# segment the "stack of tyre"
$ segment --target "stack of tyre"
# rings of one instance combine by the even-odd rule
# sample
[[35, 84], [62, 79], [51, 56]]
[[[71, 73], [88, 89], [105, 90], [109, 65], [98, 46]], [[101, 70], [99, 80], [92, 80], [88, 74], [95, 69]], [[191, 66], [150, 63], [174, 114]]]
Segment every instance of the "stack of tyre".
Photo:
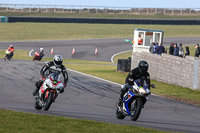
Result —
[[129, 72], [131, 69], [131, 57], [127, 58], [129, 59], [118, 59], [117, 67], [117, 71]]

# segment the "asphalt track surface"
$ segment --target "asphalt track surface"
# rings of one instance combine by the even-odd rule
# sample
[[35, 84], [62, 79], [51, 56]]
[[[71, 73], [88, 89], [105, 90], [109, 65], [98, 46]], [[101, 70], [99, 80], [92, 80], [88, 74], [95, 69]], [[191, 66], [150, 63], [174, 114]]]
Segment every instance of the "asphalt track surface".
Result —
[[[35, 87], [34, 84], [39, 78], [39, 72], [41, 68], [44, 64], [44, 62], [21, 61], [17, 60], [7, 61], [3, 61], [1, 58], [0, 69], [0, 83], [1, 87], [0, 92], [0, 107], [18, 111], [29, 112], [33, 113], [54, 115], [65, 116], [75, 118], [87, 119], [92, 120], [113, 123], [139, 126], [146, 127], [169, 131], [179, 131], [191, 133], [200, 133], [200, 107], [197, 107], [179, 102], [167, 99], [162, 97], [151, 95], [148, 101], [143, 109], [139, 118], [136, 122], [131, 121], [129, 116], [122, 120], [118, 120], [115, 116], [116, 107], [115, 105], [118, 100], [120, 89], [119, 85], [108, 82], [90, 77], [68, 70], [69, 76], [69, 80], [68, 85], [64, 93], [59, 95], [55, 103], [54, 102], [48, 112], [42, 111], [38, 111], [34, 109], [34, 97], [31, 95]], [[39, 48], [40, 41], [35, 42], [15, 42], [14, 46], [21, 47], [18, 49], [26, 49]], [[0, 44], [1, 48], [5, 47], [5, 49], [10, 42], [1, 42]], [[41, 42], [50, 45], [49, 42], [58, 42], [56, 41], [43, 41]], [[107, 39], [102, 39], [112, 43], [115, 39], [111, 40]], [[81, 46], [83, 41], [89, 41], [87, 40], [79, 40]], [[99, 40], [100, 43], [102, 40], [98, 39], [94, 39], [95, 41]], [[51, 44], [49, 48], [56, 45], [53, 44]], [[67, 42], [69, 41], [57, 41], [60, 42]], [[25, 48], [22, 47], [27, 43]], [[77, 43], [75, 39], [73, 43]], [[110, 45], [108, 42], [108, 48]], [[94, 49], [96, 46], [94, 43]], [[123, 50], [129, 50], [124, 48]], [[129, 45], [124, 44], [128, 47]], [[104, 46], [107, 44], [103, 44]], [[108, 56], [109, 54], [105, 54]]]

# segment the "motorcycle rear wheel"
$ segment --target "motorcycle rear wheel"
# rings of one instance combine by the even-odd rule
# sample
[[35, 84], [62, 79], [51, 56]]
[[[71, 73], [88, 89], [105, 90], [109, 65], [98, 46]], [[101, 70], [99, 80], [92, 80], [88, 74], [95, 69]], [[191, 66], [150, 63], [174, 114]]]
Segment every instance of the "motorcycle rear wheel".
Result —
[[136, 121], [138, 118], [141, 112], [142, 108], [142, 100], [140, 98], [136, 98], [131, 104], [130, 111], [131, 115], [131, 119], [132, 121]]
[[46, 106], [44, 107], [44, 111], [48, 111], [48, 110], [50, 107], [53, 101], [53, 97], [54, 93], [50, 91], [47, 99], [46, 100]]

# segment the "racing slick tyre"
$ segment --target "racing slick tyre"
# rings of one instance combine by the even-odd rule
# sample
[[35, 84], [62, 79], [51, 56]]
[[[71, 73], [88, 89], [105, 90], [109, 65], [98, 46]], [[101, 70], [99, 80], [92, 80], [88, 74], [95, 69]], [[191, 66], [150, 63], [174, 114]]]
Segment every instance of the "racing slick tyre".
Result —
[[54, 93], [51, 91], [50, 91], [48, 96], [46, 100], [46, 106], [44, 107], [44, 111], [48, 111], [48, 110], [50, 107], [53, 101], [53, 97]]
[[130, 106], [131, 119], [132, 121], [136, 121], [138, 118], [141, 112], [142, 106], [142, 100], [139, 98], [135, 98], [137, 99], [133, 100]]

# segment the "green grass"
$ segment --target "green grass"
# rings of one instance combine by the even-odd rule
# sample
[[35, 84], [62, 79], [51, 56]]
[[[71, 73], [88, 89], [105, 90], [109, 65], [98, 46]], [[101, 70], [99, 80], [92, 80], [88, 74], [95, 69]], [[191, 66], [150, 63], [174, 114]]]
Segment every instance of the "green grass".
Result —
[[[19, 59], [30, 60], [33, 59], [29, 57], [28, 54], [29, 51], [23, 50], [15, 50], [14, 55], [12, 59]], [[0, 58], [4, 58], [5, 56], [5, 51], [7, 50], [3, 49], [5, 50], [0, 49]]]
[[193, 103], [193, 102], [197, 102], [197, 106], [198, 104], [200, 107], [200, 91], [198, 90], [194, 90], [187, 88], [174, 85], [166, 84], [167, 83], [158, 82], [154, 80], [153, 79], [152, 83], [156, 84], [157, 87], [153, 89], [152, 88], [152, 93], [163, 96], [167, 96], [172, 97], [175, 99], [177, 98], [177, 99], [179, 98], [187, 100], [185, 101], [186, 103], [188, 99], [188, 103], [194, 104]]
[[168, 133], [166, 132], [152, 129], [133, 126], [122, 125], [99, 122], [98, 122], [86, 120], [67, 118], [68, 117], [55, 116], [39, 115], [26, 113], [18, 112], [3, 110], [0, 109], [0, 132], [3, 133], [134, 133]]
[[125, 25], [121, 24], [83, 24], [55, 23], [0, 23], [0, 41], [9, 41], [30, 40], [53, 40], [74, 39], [78, 39], [99, 38], [132, 38], [134, 32], [134, 28], [142, 28], [146, 29], [163, 30], [165, 33], [165, 37], [167, 37], [174, 36], [172, 37], [199, 36], [200, 34], [200, 26], [188, 26], [180, 25], [182, 26], [172, 25], [137, 25], [129, 24]]
[[114, 58], [114, 63], [117, 63], [118, 59], [128, 59], [128, 57], [132, 57], [132, 51], [128, 52], [127, 52], [120, 54], [116, 55]]
[[78, 66], [75, 64], [68, 64], [70, 63], [66, 64], [66, 67], [71, 69], [75, 70], [88, 74], [99, 77], [105, 79], [112, 81], [117, 83], [124, 84], [125, 79], [127, 75], [128, 74], [117, 72], [116, 70], [116, 66], [110, 65], [101, 65], [95, 64], [97, 65], [80, 64]]
[[133, 18], [140, 19], [200, 19], [200, 16], [192, 15], [185, 15], [179, 16], [173, 15], [146, 15], [138, 14], [140, 15], [128, 14], [115, 14], [109, 13], [111, 14], [95, 13], [89, 13], [91, 14], [85, 13], [53, 13], [33, 13], [11, 12], [0, 12], [0, 16], [30, 16], [47, 17], [73, 17], [90, 18], [130, 18], [135, 19]]

